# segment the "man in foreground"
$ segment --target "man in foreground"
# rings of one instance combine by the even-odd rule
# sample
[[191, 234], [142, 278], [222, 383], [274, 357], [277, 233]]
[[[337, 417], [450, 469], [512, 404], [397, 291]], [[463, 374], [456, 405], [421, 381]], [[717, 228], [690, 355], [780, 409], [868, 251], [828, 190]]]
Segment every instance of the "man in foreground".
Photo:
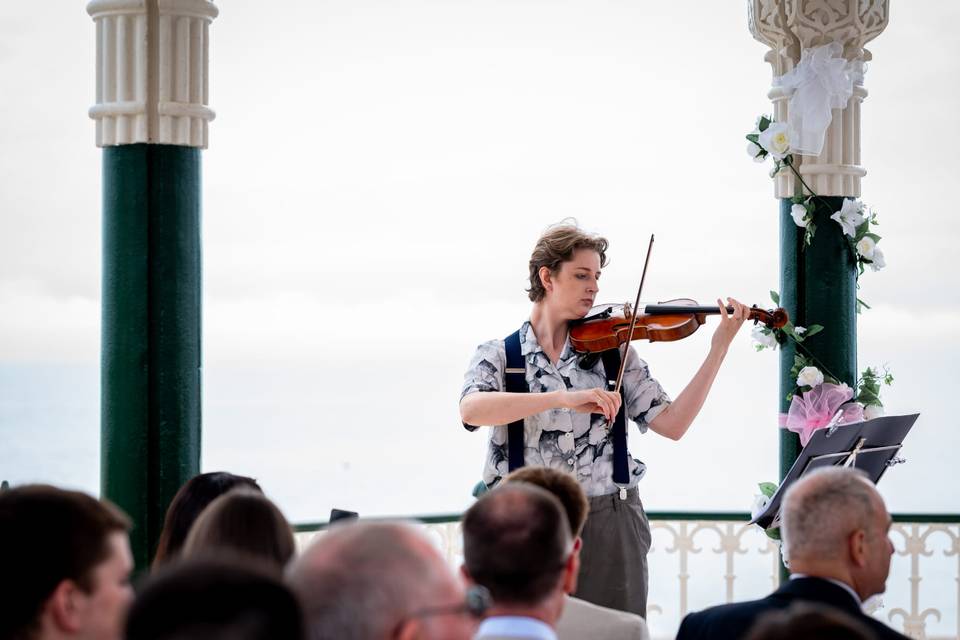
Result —
[[782, 536], [789, 551], [791, 579], [769, 596], [760, 600], [719, 606], [688, 615], [682, 623], [677, 638], [683, 640], [741, 638], [764, 612], [786, 608], [795, 602], [808, 602], [833, 607], [849, 614], [869, 627], [878, 638], [901, 639], [907, 638], [861, 611], [862, 602], [871, 596], [884, 592], [893, 548], [888, 536], [891, 519], [877, 490], [862, 472], [854, 469], [833, 467], [815, 471], [796, 482], [786, 492], [782, 508]]
[[564, 606], [566, 594], [574, 589], [579, 563], [563, 510], [557, 498], [541, 488], [521, 482], [516, 482], [503, 485], [485, 494], [465, 513], [462, 524], [464, 541], [464, 573], [469, 580], [489, 590], [493, 603], [476, 636], [477, 640], [498, 640], [515, 639], [556, 640], [555, 628]]
[[[634, 614], [599, 606], [567, 594], [563, 612], [557, 624], [557, 634], [560, 640], [577, 640], [588, 637], [592, 640], [649, 640], [649, 633], [644, 619]], [[578, 555], [582, 544], [580, 537], [589, 509], [589, 502], [580, 484], [572, 474], [544, 466], [525, 466], [504, 477], [504, 483], [523, 482], [537, 486], [549, 492], [558, 499], [565, 513], [573, 538], [574, 553]]]
[[82, 493], [43, 485], [28, 485], [0, 492], [0, 610], [0, 637], [21, 640], [89, 639], [96, 640], [119, 640], [122, 636], [123, 617], [134, 595], [128, 580], [134, 566], [128, 540], [129, 519], [113, 506]]

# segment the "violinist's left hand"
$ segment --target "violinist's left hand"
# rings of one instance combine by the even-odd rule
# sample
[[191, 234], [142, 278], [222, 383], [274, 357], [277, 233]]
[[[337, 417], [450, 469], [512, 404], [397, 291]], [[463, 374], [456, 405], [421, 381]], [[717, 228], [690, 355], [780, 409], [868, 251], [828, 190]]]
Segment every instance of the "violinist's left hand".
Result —
[[[717, 301], [721, 315], [720, 323], [713, 335], [711, 344], [713, 349], [718, 349], [725, 352], [734, 337], [747, 318], [749, 313], [749, 307], [732, 298], [727, 298], [727, 305], [723, 304], [719, 298]], [[727, 312], [727, 306], [734, 308], [732, 314]]]

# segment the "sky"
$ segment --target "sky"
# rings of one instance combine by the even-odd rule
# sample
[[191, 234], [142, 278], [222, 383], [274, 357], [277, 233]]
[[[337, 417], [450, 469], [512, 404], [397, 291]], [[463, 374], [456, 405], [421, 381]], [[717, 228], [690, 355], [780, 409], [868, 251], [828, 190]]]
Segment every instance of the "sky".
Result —
[[[694, 298], [704, 302], [728, 295], [763, 306], [778, 283], [778, 209], [767, 170], [746, 157], [744, 135], [769, 107], [770, 68], [747, 28], [745, 2], [702, 2], [403, 0], [284, 2], [223, 2], [211, 28], [210, 105], [217, 113], [203, 157], [203, 470], [225, 469], [256, 476], [294, 521], [323, 520], [334, 505], [380, 515], [453, 512], [465, 508], [481, 469], [485, 435], [463, 431], [456, 412], [463, 372], [477, 343], [511, 333], [529, 314], [524, 282], [530, 249], [543, 228], [570, 216], [612, 242], [598, 301], [633, 300], [649, 234], [657, 234], [644, 299]], [[5, 87], [0, 116], [0, 475], [14, 482], [41, 480], [97, 491], [101, 242], [101, 151], [94, 146], [94, 25], [80, 2], [46, 4], [42, 16], [28, 3], [5, 3], [0, 10], [0, 74]], [[889, 366], [896, 381], [882, 392], [888, 413], [922, 413], [901, 454], [909, 461], [886, 475], [880, 488], [894, 512], [960, 511], [960, 483], [951, 451], [960, 450], [960, 429], [952, 405], [960, 343], [960, 297], [953, 272], [959, 235], [948, 185], [956, 180], [960, 139], [960, 41], [954, 35], [960, 4], [893, 2], [889, 27], [871, 44], [862, 122], [863, 200], [877, 210], [888, 268], [862, 277], [860, 296], [874, 307], [859, 318], [859, 365]], [[648, 510], [748, 510], [758, 482], [777, 478], [777, 354], [754, 352], [746, 329], [736, 338], [704, 410], [683, 441], [634, 435], [630, 448], [649, 465], [642, 492]], [[681, 343], [638, 346], [655, 376], [675, 397], [708, 352], [711, 325]]]

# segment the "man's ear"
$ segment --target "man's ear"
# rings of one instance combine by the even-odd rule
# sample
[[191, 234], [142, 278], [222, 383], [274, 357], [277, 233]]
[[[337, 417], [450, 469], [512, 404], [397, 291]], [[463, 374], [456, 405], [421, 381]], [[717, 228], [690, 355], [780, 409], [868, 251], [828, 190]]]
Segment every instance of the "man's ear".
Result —
[[580, 539], [576, 538], [573, 550], [570, 554], [564, 566], [562, 579], [563, 587], [563, 592], [567, 594], [572, 594], [576, 591], [580, 564], [579, 545]]
[[582, 539], [579, 535], [574, 539], [573, 552], [579, 555], [582, 548]]
[[864, 529], [857, 529], [849, 536], [848, 541], [849, 548], [848, 550], [851, 561], [855, 567], [862, 568], [867, 564], [867, 557], [866, 542], [867, 534]]
[[60, 582], [49, 597], [44, 605], [42, 615], [47, 616], [57, 630], [70, 633], [77, 633], [82, 627], [81, 621], [83, 608], [81, 600], [85, 595], [72, 580], [66, 579]]
[[420, 626], [418, 621], [414, 619], [410, 619], [403, 622], [394, 636], [397, 640], [415, 640], [419, 635], [419, 628]]

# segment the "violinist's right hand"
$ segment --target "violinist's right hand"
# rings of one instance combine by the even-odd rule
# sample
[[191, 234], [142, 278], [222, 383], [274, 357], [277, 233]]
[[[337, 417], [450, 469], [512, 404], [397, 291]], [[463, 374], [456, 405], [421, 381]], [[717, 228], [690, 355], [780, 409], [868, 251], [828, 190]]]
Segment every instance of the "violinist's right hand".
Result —
[[613, 421], [619, 410], [621, 403], [621, 394], [601, 389], [588, 389], [590, 390], [572, 391], [564, 392], [561, 396], [563, 407], [582, 413], [596, 413], [603, 414], [608, 421]]

